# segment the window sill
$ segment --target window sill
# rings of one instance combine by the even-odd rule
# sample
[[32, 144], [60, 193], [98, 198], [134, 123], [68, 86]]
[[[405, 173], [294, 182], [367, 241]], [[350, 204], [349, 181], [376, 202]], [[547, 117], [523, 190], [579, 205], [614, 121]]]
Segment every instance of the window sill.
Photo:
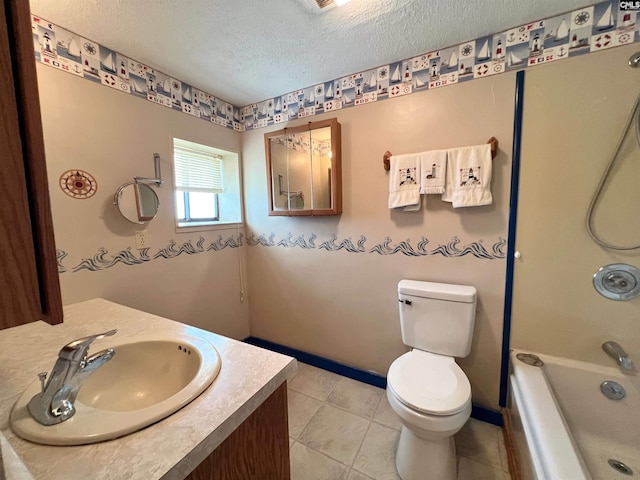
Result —
[[217, 222], [215, 223], [192, 223], [184, 225], [176, 225], [175, 233], [186, 233], [204, 231], [229, 230], [236, 230], [244, 227], [243, 222]]

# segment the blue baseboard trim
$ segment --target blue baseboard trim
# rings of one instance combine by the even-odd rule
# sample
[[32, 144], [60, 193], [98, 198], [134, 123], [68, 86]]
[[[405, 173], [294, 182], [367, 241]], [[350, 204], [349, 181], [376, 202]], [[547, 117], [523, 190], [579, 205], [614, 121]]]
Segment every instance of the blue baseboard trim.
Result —
[[[313, 354], [258, 338], [250, 336], [242, 340], [246, 343], [279, 353], [293, 357], [299, 361], [370, 385], [384, 389], [386, 389], [386, 377], [375, 373], [362, 370]], [[471, 416], [476, 419], [484, 422], [499, 426], [503, 426], [502, 415], [498, 412], [473, 404]]]
[[496, 411], [474, 404], [473, 403], [472, 408], [471, 417], [477, 420], [481, 421], [501, 427], [504, 426], [502, 414], [500, 412]]
[[254, 337], [247, 337], [244, 342], [286, 355], [293, 357], [302, 362], [355, 380], [381, 388], [386, 389], [386, 377], [372, 372], [365, 371], [319, 356]]

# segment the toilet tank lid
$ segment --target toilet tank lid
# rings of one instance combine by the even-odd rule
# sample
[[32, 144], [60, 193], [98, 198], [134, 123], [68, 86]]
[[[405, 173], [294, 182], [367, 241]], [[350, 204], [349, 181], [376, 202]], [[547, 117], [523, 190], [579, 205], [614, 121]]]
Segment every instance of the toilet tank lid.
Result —
[[475, 303], [477, 292], [475, 287], [469, 286], [449, 284], [410, 280], [400, 280], [398, 287], [398, 293], [405, 295], [435, 299], [467, 303]]

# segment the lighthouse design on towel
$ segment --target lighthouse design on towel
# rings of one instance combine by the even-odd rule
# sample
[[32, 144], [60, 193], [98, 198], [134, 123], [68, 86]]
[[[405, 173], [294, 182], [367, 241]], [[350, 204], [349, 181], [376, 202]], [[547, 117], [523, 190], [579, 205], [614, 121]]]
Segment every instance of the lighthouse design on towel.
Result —
[[400, 181], [399, 185], [413, 185], [417, 184], [416, 175], [416, 167], [411, 167], [407, 168], [403, 168], [399, 170], [399, 177]]
[[480, 177], [481, 166], [474, 166], [476, 167], [462, 168], [459, 171], [459, 186], [462, 188], [474, 186], [478, 186], [482, 185]]
[[438, 179], [439, 177], [438, 173], [439, 167], [436, 163], [433, 163], [431, 167], [430, 173], [426, 173], [426, 179], [433, 180]]
[[440, 194], [444, 193], [445, 185], [445, 177], [447, 154], [446, 150], [433, 150], [420, 153], [420, 194]]
[[389, 187], [389, 200], [388, 204], [389, 208], [411, 207], [411, 210], [417, 210], [420, 206], [419, 178], [420, 172], [419, 154], [406, 154], [404, 155], [394, 155], [389, 158], [390, 164]]
[[490, 190], [492, 165], [491, 144], [483, 144], [474, 146], [454, 148], [447, 151], [447, 179], [445, 191], [442, 196], [443, 201], [451, 201], [453, 208], [488, 205], [492, 203], [492, 195]]

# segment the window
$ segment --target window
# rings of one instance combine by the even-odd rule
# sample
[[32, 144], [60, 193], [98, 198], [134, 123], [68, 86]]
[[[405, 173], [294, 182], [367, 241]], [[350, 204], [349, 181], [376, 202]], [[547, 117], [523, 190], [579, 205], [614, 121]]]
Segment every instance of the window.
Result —
[[209, 222], [214, 222], [219, 220], [218, 208], [219, 208], [217, 193], [205, 192], [196, 192], [182, 191], [176, 190], [176, 202], [178, 214], [178, 220], [179, 224], [189, 224], [194, 222], [198, 223]]
[[[232, 152], [223, 151], [215, 148], [178, 139], [174, 139], [174, 175], [177, 227], [187, 227], [239, 222], [240, 203], [239, 186], [238, 155]], [[221, 207], [226, 211], [226, 215], [221, 211]]]

